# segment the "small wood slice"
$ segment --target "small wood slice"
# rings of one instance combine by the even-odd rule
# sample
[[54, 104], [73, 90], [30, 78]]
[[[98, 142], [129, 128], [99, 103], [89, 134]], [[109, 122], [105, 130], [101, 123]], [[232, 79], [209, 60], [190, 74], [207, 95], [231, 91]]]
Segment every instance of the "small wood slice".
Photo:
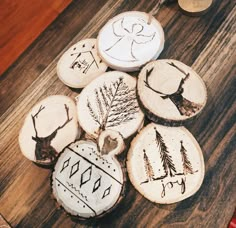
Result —
[[122, 13], [109, 20], [104, 26], [99, 33], [98, 38], [98, 51], [100, 56], [111, 68], [122, 71], [132, 71], [139, 70], [140, 67], [148, 62], [148, 61], [156, 59], [164, 48], [164, 34], [163, 29], [159, 22], [153, 17], [150, 24], [148, 24], [149, 15], [143, 12], [131, 11], [129, 12]]
[[97, 54], [96, 39], [86, 39], [77, 43], [68, 49], [61, 57], [57, 65], [57, 73], [60, 80], [65, 84], [73, 88], [83, 88], [94, 79], [107, 70], [107, 66], [101, 59]]
[[178, 3], [181, 10], [186, 14], [192, 16], [199, 16], [204, 14], [209, 10], [213, 3], [213, 0], [178, 0]]
[[33, 161], [40, 164], [45, 165], [50, 165], [54, 163], [56, 158], [61, 151], [69, 144], [76, 140], [80, 135], [81, 131], [78, 126], [76, 108], [74, 101], [69, 97], [58, 95], [50, 96], [36, 104], [28, 114], [25, 120], [22, 128], [19, 134], [19, 144], [22, 152], [24, 156]]
[[122, 197], [124, 182], [123, 171], [118, 161], [116, 160], [115, 155], [119, 153], [124, 149], [122, 136], [115, 132], [104, 132], [100, 143], [99, 144], [103, 150], [99, 150], [97, 144], [91, 141], [78, 141], [68, 147], [60, 156], [56, 164], [52, 177], [52, 190], [55, 197], [59, 204], [70, 214], [84, 219], [94, 217], [99, 217], [107, 213], [115, 207], [120, 201]]
[[139, 74], [138, 81], [138, 96], [146, 112], [147, 116], [155, 122], [159, 119], [162, 119], [168, 122], [180, 122], [191, 118], [197, 115], [202, 110], [206, 103], [207, 99], [207, 92], [206, 87], [203, 81], [193, 69], [180, 62], [175, 60], [168, 59], [166, 60], [162, 60], [154, 61], [146, 65]]
[[163, 204], [171, 204], [186, 199], [195, 193], [200, 187], [203, 181], [204, 175], [204, 162], [201, 149], [196, 140], [186, 128], [182, 127], [168, 127], [152, 123], [151, 123], [140, 132], [132, 142], [128, 153], [127, 166], [129, 177], [135, 188], [146, 198], [153, 202]]
[[87, 133], [97, 139], [101, 131], [108, 129], [114, 130], [120, 132], [123, 137], [127, 138], [133, 134], [139, 129], [143, 122], [144, 116], [138, 104], [136, 94], [136, 79], [125, 73], [116, 71], [112, 71], [104, 74], [90, 83], [89, 85], [85, 87], [77, 99], [77, 105], [78, 119], [81, 126]]

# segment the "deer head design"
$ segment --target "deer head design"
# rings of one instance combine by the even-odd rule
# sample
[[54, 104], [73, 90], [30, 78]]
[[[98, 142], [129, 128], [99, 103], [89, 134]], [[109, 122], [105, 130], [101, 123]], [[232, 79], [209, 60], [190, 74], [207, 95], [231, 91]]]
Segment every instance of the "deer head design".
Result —
[[44, 163], [51, 163], [55, 161], [56, 156], [58, 153], [52, 145], [51, 147], [51, 143], [57, 134], [58, 131], [66, 126], [73, 118], [69, 118], [69, 109], [67, 105], [65, 103], [65, 109], [67, 118], [63, 124], [55, 129], [51, 134], [45, 137], [39, 137], [36, 125], [36, 119], [41, 111], [45, 109], [45, 107], [41, 105], [38, 111], [35, 115], [31, 115], [34, 128], [35, 132], [35, 136], [32, 136], [32, 139], [36, 142], [35, 151], [35, 155], [37, 162]]

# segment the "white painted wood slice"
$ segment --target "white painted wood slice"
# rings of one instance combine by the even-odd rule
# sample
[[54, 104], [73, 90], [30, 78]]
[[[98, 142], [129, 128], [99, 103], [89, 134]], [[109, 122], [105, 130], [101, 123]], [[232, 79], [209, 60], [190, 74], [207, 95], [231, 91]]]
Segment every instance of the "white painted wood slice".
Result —
[[207, 12], [211, 7], [213, 3], [213, 0], [178, 0], [178, 2], [180, 9], [188, 15], [192, 16], [196, 16], [201, 15]]
[[119, 14], [110, 20], [105, 25], [100, 31], [97, 39], [98, 43], [98, 52], [100, 56], [111, 68], [122, 71], [134, 71], [138, 69], [149, 61], [156, 59], [164, 48], [164, 34], [163, 29], [159, 22], [153, 17], [150, 24], [148, 24], [149, 15], [143, 12], [134, 11], [130, 11]]
[[151, 62], [144, 67], [140, 73], [138, 79], [138, 96], [146, 112], [147, 116], [155, 122], [159, 118], [163, 119], [167, 121], [180, 122], [191, 118], [199, 114], [206, 104], [207, 98], [207, 92], [205, 84], [201, 78], [193, 69], [181, 62], [170, 59], [160, 60]]
[[97, 48], [96, 39], [86, 39], [77, 43], [68, 49], [61, 57], [57, 65], [57, 73], [60, 80], [65, 84], [73, 88], [83, 88], [94, 79], [100, 75], [105, 72], [108, 66], [102, 61], [97, 52]]
[[55, 197], [59, 204], [70, 214], [82, 218], [99, 217], [107, 213], [115, 207], [119, 203], [122, 198], [124, 182], [123, 171], [118, 161], [116, 160], [115, 155], [123, 151], [124, 147], [123, 139], [119, 133], [110, 130], [102, 133], [99, 142], [100, 150], [96, 143], [89, 141], [78, 141], [68, 147], [60, 156], [56, 164], [52, 177], [52, 190]]
[[51, 165], [55, 160], [59, 153], [69, 144], [73, 142], [80, 137], [81, 131], [80, 127], [78, 125], [77, 117], [76, 106], [74, 102], [71, 98], [65, 96], [59, 95], [53, 95], [55, 96], [50, 96], [44, 99], [34, 106], [30, 112], [27, 115], [24, 122], [19, 134], [19, 144], [22, 152], [25, 157], [37, 163], [45, 165]]
[[139, 106], [136, 95], [136, 79], [125, 73], [116, 71], [115, 71], [105, 73], [101, 76], [93, 81], [87, 86], [83, 90], [77, 98], [77, 106], [78, 118], [80, 125], [87, 133], [95, 138], [97, 138], [101, 131], [108, 129], [114, 130], [120, 132], [123, 137], [127, 138], [136, 132], [140, 128], [143, 123], [144, 115]]
[[171, 204], [186, 199], [195, 193], [201, 186], [204, 176], [204, 161], [200, 146], [190, 132], [185, 127], [168, 127], [152, 123], [144, 128], [135, 138], [132, 142], [128, 153], [127, 166], [129, 177], [135, 188], [146, 198], [153, 202], [163, 204]]

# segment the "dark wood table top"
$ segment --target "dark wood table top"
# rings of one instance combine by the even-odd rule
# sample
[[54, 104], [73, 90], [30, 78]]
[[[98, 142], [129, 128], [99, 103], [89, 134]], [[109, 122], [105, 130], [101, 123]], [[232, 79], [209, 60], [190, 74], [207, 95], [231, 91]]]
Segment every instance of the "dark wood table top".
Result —
[[0, 213], [15, 227], [78, 227], [82, 226], [117, 227], [226, 227], [232, 217], [236, 203], [236, 172], [235, 165], [236, 157], [235, 148], [236, 140], [235, 107], [236, 87], [235, 83], [236, 37], [236, 13], [234, 1], [230, 0], [217, 0], [212, 8], [206, 15], [199, 17], [189, 17], [182, 14], [175, 3], [163, 7], [156, 17], [160, 21], [164, 28], [166, 39], [165, 47], [160, 57], [177, 59], [194, 68], [206, 83], [208, 91], [208, 100], [207, 105], [201, 114], [193, 121], [185, 125], [195, 136], [202, 148], [205, 161], [206, 171], [204, 182], [199, 191], [193, 196], [179, 203], [168, 205], [161, 205], [152, 203], [140, 195], [128, 181], [127, 186], [126, 196], [119, 206], [107, 216], [97, 220], [87, 221], [74, 221], [57, 207], [51, 195], [50, 184], [51, 169], [41, 168], [24, 158], [20, 151], [18, 143], [18, 134], [26, 114], [35, 103], [49, 95], [56, 94], [63, 94], [74, 98], [80, 91], [72, 90], [61, 83], [56, 74], [56, 63], [63, 52], [74, 43], [84, 38], [96, 37], [100, 28], [105, 24], [108, 19], [121, 12], [132, 10], [136, 10], [149, 12], [156, 4], [154, 0], [145, 1], [107, 0], [79, 0], [73, 2], [40, 36], [21, 56], [0, 79], [0, 207]]

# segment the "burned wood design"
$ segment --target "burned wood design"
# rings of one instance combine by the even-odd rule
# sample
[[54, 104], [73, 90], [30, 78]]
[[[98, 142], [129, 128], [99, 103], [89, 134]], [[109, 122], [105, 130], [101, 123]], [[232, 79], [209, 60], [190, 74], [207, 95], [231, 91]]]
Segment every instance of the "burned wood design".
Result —
[[[94, 57], [92, 50], [88, 51], [85, 51], [72, 53], [71, 56], [75, 56], [75, 58], [70, 67], [70, 68], [74, 70], [77, 69], [80, 71], [82, 71], [83, 74], [87, 74], [87, 73], [92, 66], [95, 66], [98, 70], [99, 68], [99, 66]], [[95, 45], [94, 46], [93, 44], [92, 49], [95, 49]], [[75, 51], [76, 51], [76, 47], [72, 50]], [[85, 47], [85, 43], [82, 47], [84, 48]]]
[[[113, 33], [117, 38], [118, 39], [115, 43], [105, 50], [106, 53], [112, 58], [120, 61], [129, 62], [134, 62], [139, 60], [135, 57], [135, 56], [133, 48], [134, 43], [139, 44], [145, 44], [152, 41], [153, 40], [156, 33], [154, 32], [153, 34], [149, 35], [142, 33], [144, 29], [144, 26], [139, 23], [134, 23], [131, 28], [130, 31], [126, 26], [124, 21], [124, 17], [112, 23], [112, 29]], [[118, 58], [117, 53], [121, 53], [120, 50], [123, 50], [123, 54], [120, 54]]]
[[167, 64], [171, 65], [170, 66], [174, 67], [179, 71], [185, 75], [185, 77], [181, 79], [178, 88], [175, 93], [170, 94], [166, 94], [162, 92], [155, 89], [150, 85], [148, 80], [154, 68], [154, 67], [149, 70], [146, 71], [146, 79], [144, 80], [145, 86], [154, 92], [158, 94], [160, 94], [162, 99], [170, 99], [172, 102], [176, 107], [180, 114], [180, 115], [189, 116], [190, 116], [199, 111], [202, 106], [201, 104], [198, 104], [191, 101], [183, 97], [184, 88], [183, 87], [185, 81], [189, 79], [190, 74], [185, 72], [177, 66], [172, 62]]
[[66, 121], [60, 126], [55, 129], [51, 134], [45, 137], [39, 137], [36, 125], [36, 119], [41, 111], [45, 109], [45, 107], [41, 105], [38, 111], [35, 115], [31, 115], [34, 129], [35, 133], [35, 136], [32, 136], [32, 139], [36, 142], [35, 151], [35, 157], [37, 162], [47, 162], [51, 163], [54, 162], [58, 153], [54, 147], [52, 146], [51, 145], [52, 140], [56, 137], [58, 131], [66, 126], [73, 118], [69, 118], [69, 109], [67, 105], [65, 104], [66, 115], [67, 117]]
[[[198, 170], [194, 171], [193, 170], [192, 165], [187, 155], [187, 151], [184, 146], [182, 139], [180, 142], [181, 145], [180, 152], [182, 160], [182, 166], [183, 172], [177, 173], [176, 167], [174, 163], [166, 145], [161, 135], [157, 130], [158, 129], [154, 128], [156, 137], [155, 136], [155, 141], [159, 152], [163, 170], [165, 174], [161, 176], [155, 176], [154, 170], [146, 153], [146, 151], [144, 148], [144, 158], [143, 156], [145, 170], [147, 179], [144, 181], [140, 183], [140, 185], [154, 181], [161, 181], [162, 189], [161, 197], [163, 198], [166, 194], [166, 191], [167, 187], [170, 189], [177, 185], [181, 186], [181, 194], [184, 194], [186, 190], [186, 176], [189, 174], [193, 174], [199, 171]], [[170, 177], [172, 177], [170, 178], [174, 180], [173, 181], [169, 181], [166, 183], [163, 182], [165, 178]], [[177, 176], [184, 176], [179, 180], [175, 180], [174, 177]]]
[[110, 86], [106, 86], [105, 84], [97, 89], [95, 89], [95, 99], [96, 109], [91, 103], [88, 96], [87, 101], [87, 105], [90, 114], [93, 119], [99, 126], [98, 132], [104, 131], [106, 129], [114, 127], [128, 122], [135, 119], [135, 114], [139, 112], [139, 108], [136, 97], [136, 93], [135, 88], [131, 89], [126, 85], [122, 76], [117, 81], [113, 82]]

